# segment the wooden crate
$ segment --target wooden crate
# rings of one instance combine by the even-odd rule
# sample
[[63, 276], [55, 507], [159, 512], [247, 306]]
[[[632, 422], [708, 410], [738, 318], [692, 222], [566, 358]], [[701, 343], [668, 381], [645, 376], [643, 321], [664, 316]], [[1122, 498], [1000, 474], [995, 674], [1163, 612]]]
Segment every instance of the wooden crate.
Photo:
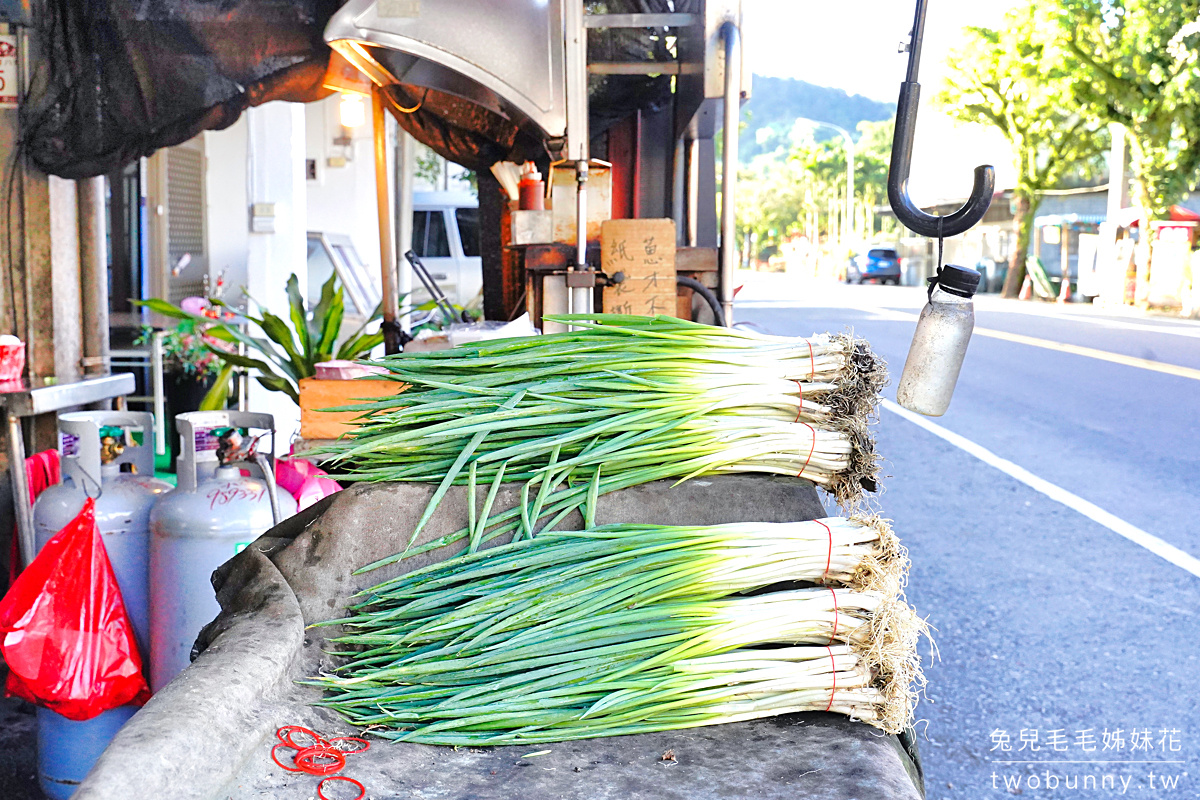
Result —
[[353, 430], [353, 421], [358, 414], [354, 412], [331, 412], [323, 409], [351, 405], [362, 399], [394, 396], [408, 388], [405, 384], [390, 380], [359, 379], [355, 380], [321, 380], [314, 377], [300, 380], [301, 436], [305, 439], [335, 439]]

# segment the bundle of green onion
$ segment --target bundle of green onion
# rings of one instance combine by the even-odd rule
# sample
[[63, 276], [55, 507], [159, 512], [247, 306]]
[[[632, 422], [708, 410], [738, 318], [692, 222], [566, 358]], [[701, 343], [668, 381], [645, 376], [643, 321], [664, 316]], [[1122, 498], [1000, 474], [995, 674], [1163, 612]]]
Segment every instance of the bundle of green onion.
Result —
[[[911, 683], [920, 676], [914, 645], [922, 624], [899, 596], [908, 564], [902, 548], [882, 522], [830, 519], [800, 523], [747, 523], [689, 528], [617, 524], [583, 531], [541, 533], [537, 538], [455, 558], [387, 581], [366, 592], [343, 624], [348, 633], [335, 639], [347, 660], [333, 672], [310, 682], [329, 690], [322, 703], [383, 737], [435, 744], [500, 744], [556, 741], [707, 725], [803, 710], [833, 710], [894, 732], [906, 724], [912, 709]], [[849, 587], [785, 588], [796, 581], [821, 582]]]
[[865, 428], [886, 377], [884, 367], [863, 342], [844, 335], [784, 338], [702, 325], [668, 317], [598, 315], [554, 318], [581, 328], [567, 333], [484, 342], [440, 352], [401, 355], [374, 362], [388, 370], [387, 378], [409, 384], [408, 392], [351, 407], [363, 415], [354, 435], [315, 452], [330, 458], [339, 480], [416, 481], [441, 484], [409, 540], [414, 540], [451, 484], [491, 485], [490, 499], [504, 480], [524, 483], [522, 506], [492, 516], [490, 501], [476, 524], [421, 548], [428, 549], [470, 536], [473, 546], [506, 532], [521, 538], [552, 527], [568, 514], [584, 506], [588, 497], [660, 479], [680, 479], [725, 472], [756, 472], [804, 477], [822, 486], [845, 504], [855, 501], [877, 472], [873, 441]]

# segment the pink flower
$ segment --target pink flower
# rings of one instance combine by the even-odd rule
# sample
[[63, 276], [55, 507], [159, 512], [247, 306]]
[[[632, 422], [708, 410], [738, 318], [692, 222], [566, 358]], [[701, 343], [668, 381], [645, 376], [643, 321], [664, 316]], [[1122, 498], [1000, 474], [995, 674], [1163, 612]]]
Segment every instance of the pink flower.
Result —
[[192, 296], [183, 299], [180, 304], [180, 308], [184, 311], [190, 314], [199, 316], [204, 314], [208, 307], [208, 302], [205, 298]]

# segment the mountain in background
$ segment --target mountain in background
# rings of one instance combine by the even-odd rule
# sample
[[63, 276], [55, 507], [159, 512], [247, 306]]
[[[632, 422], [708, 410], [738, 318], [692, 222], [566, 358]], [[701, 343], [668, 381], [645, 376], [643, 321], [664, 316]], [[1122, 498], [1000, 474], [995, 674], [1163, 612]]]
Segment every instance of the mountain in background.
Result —
[[[756, 156], [781, 150], [786, 153], [790, 146], [789, 135], [798, 117], [835, 124], [854, 133], [859, 122], [889, 120], [895, 115], [895, 104], [872, 100], [860, 95], [849, 95], [843, 90], [818, 86], [794, 79], [754, 75], [751, 99], [743, 106], [743, 119], [747, 124], [740, 137], [739, 156], [742, 163], [747, 163]], [[819, 128], [814, 134], [819, 141], [836, 134]]]

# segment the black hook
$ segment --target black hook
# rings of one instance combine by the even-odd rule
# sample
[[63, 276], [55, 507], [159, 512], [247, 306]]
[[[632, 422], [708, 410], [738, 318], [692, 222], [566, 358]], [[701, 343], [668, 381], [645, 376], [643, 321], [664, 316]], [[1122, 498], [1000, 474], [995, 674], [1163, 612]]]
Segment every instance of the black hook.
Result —
[[888, 183], [889, 202], [898, 220], [915, 233], [929, 237], [955, 236], [968, 230], [982, 220], [990, 206], [995, 189], [995, 170], [990, 164], [975, 168], [972, 192], [966, 203], [952, 214], [942, 217], [925, 213], [913, 203], [909, 195], [908, 184], [920, 91], [918, 76], [927, 0], [917, 0], [915, 18], [909, 50], [908, 72], [899, 96]]

